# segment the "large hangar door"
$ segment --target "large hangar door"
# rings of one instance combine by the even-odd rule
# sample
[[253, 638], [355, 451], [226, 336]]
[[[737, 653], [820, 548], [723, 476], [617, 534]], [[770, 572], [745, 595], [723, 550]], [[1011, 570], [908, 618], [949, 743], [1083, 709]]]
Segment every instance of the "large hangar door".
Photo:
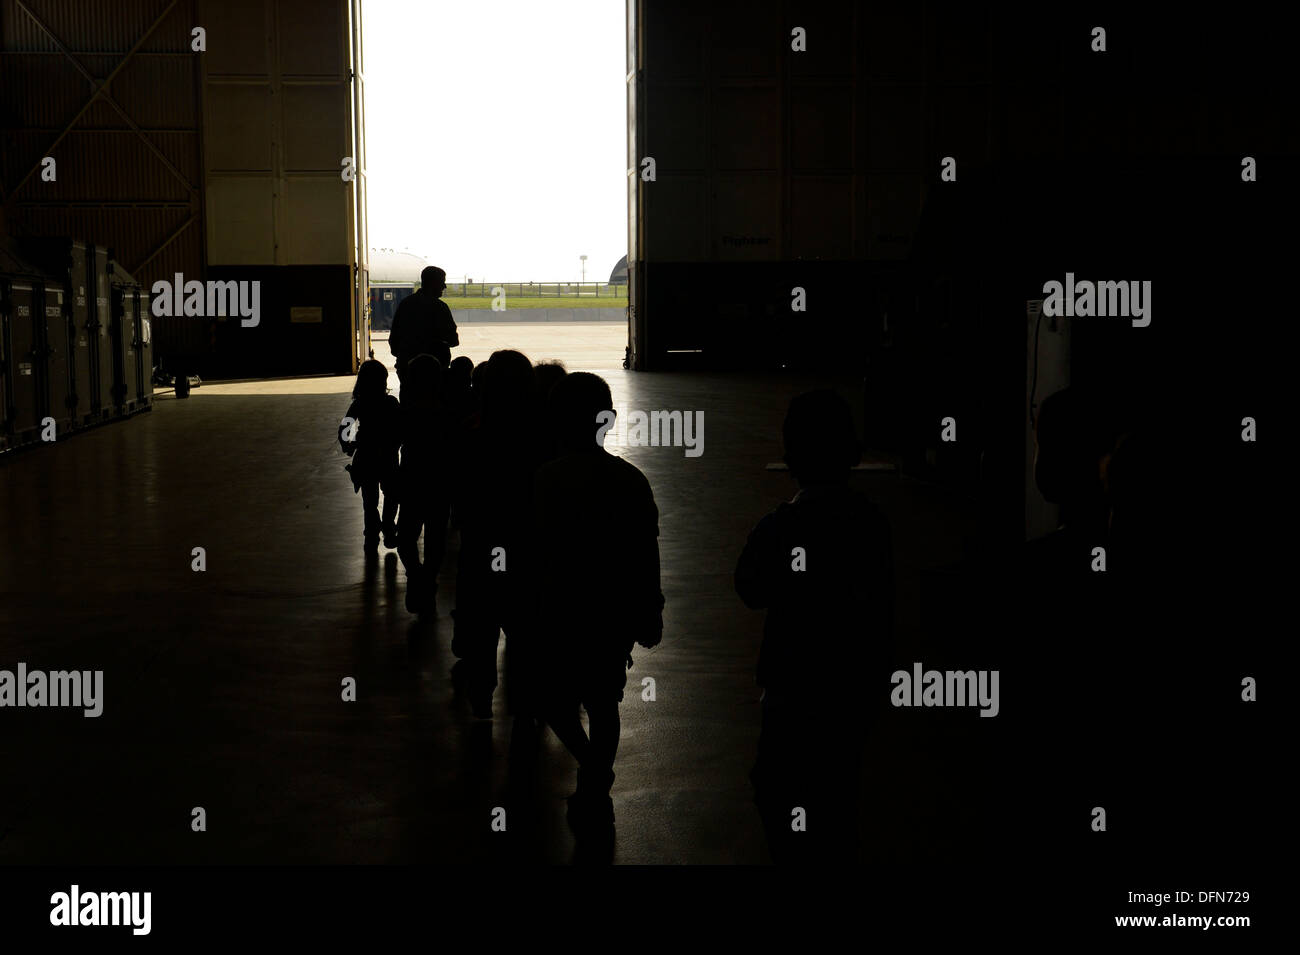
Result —
[[352, 224], [351, 261], [354, 279], [352, 322], [354, 346], [353, 371], [370, 355], [370, 326], [368, 244], [368, 223], [366, 201], [365, 102], [362, 21], [361, 0], [350, 0], [351, 83], [352, 87], [351, 138], [355, 168], [348, 204]]
[[641, 201], [640, 191], [643, 184], [640, 173], [640, 156], [643, 139], [640, 89], [641, 82], [639, 18], [642, 10], [642, 0], [626, 0], [626, 53], [627, 63], [626, 86], [627, 108], [628, 268], [628, 340], [627, 367], [644, 371], [647, 352], [645, 318], [645, 265], [641, 255], [644, 205]]
[[243, 0], [238, 4], [204, 0], [199, 8], [207, 29], [207, 50], [202, 59], [204, 98], [204, 141], [209, 278], [220, 280], [261, 281], [261, 322], [251, 329], [218, 317], [216, 332], [223, 373], [251, 376], [354, 372], [364, 343], [363, 310], [359, 311], [364, 269], [364, 166], [360, 106], [363, 88], [359, 82], [360, 0]]

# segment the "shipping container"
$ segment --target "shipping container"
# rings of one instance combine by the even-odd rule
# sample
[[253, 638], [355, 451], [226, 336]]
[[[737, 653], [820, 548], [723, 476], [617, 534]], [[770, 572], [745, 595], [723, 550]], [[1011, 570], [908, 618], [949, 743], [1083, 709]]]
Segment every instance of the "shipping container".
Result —
[[119, 414], [130, 415], [148, 407], [152, 388], [146, 382], [151, 382], [152, 369], [143, 350], [145, 339], [151, 338], [148, 322], [149, 296], [117, 262], [110, 264], [110, 289], [112, 322], [109, 335], [113, 354], [113, 385], [111, 389], [114, 407]]
[[153, 324], [151, 312], [151, 296], [149, 290], [142, 287], [138, 291], [137, 321], [135, 327], [136, 378], [135, 385], [138, 411], [152, 408], [153, 384]]
[[61, 437], [71, 432], [75, 426], [73, 411], [76, 399], [72, 391], [70, 356], [70, 315], [67, 292], [61, 281], [53, 279], [44, 284], [42, 298], [44, 321], [39, 329], [43, 361], [39, 366], [45, 380], [41, 389], [46, 397], [46, 406], [41, 409], [43, 418], [47, 416], [54, 419], [56, 436]]
[[40, 440], [41, 411], [49, 401], [44, 388], [45, 378], [38, 368], [43, 362], [38, 335], [38, 317], [43, 315], [43, 290], [40, 280], [21, 276], [0, 277], [0, 320], [2, 324], [5, 360], [3, 370], [6, 413], [4, 427], [10, 446], [21, 446]]
[[112, 359], [112, 382], [110, 393], [115, 415], [129, 415], [133, 410], [128, 399], [128, 379], [134, 379], [135, 357], [134, 350], [135, 286], [113, 281], [110, 285], [110, 314], [109, 337]]
[[93, 257], [85, 242], [73, 242], [69, 243], [68, 287], [70, 291], [70, 304], [69, 321], [71, 382], [73, 398], [72, 413], [75, 427], [82, 427], [91, 421], [91, 400], [94, 392], [93, 371], [97, 361], [94, 351], [90, 323], [91, 284], [89, 280], [89, 271]]
[[86, 248], [88, 306], [86, 332], [90, 346], [88, 359], [91, 370], [90, 393], [90, 410], [86, 423], [96, 423], [111, 419], [114, 415], [113, 387], [114, 383], [114, 354], [110, 335], [112, 327], [110, 284], [110, 254], [105, 248], [88, 244]]
[[131, 414], [150, 406], [152, 397], [152, 329], [148, 317], [150, 295], [114, 262], [108, 249], [69, 239], [27, 239], [18, 247], [0, 243], [0, 267], [19, 271], [1, 272], [3, 324], [0, 332], [0, 449], [60, 438], [81, 427]]
[[93, 351], [94, 340], [90, 310], [94, 299], [92, 284], [88, 278], [93, 265], [93, 249], [86, 242], [64, 238], [28, 238], [22, 240], [22, 251], [26, 259], [37, 264], [41, 272], [48, 276], [47, 289], [61, 288], [66, 342], [66, 373], [68, 381], [68, 415], [71, 428], [78, 428], [92, 422], [93, 377], [97, 359]]

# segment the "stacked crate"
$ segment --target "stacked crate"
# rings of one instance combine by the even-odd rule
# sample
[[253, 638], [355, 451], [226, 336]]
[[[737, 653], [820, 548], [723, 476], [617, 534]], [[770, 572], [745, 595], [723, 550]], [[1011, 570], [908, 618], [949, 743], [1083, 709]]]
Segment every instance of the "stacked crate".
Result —
[[112, 351], [113, 380], [111, 395], [114, 408], [120, 415], [130, 415], [150, 407], [152, 399], [152, 341], [149, 291], [141, 286], [116, 263], [110, 263], [109, 281], [111, 309], [110, 340]]
[[113, 261], [110, 250], [92, 243], [65, 239], [30, 240], [20, 249], [0, 244], [0, 450], [56, 440], [76, 430], [148, 409], [152, 401], [152, 342], [149, 293]]

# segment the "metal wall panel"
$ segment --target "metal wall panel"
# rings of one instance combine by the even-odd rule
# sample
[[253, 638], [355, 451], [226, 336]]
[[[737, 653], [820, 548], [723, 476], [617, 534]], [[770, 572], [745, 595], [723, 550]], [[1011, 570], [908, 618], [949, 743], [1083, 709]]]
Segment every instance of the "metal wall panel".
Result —
[[781, 97], [775, 82], [744, 86], [718, 86], [710, 91], [711, 107], [710, 145], [715, 168], [725, 170], [777, 170], [782, 164], [782, 137], [772, 135], [774, 119], [781, 114]]
[[910, 253], [920, 220], [924, 197], [923, 179], [919, 173], [877, 173], [866, 176], [867, 224], [867, 250], [869, 260], [892, 260], [903, 259]]
[[712, 68], [718, 78], [761, 78], [776, 75], [782, 53], [781, 38], [785, 29], [779, 5], [774, 3], [755, 3], [750, 0], [715, 0], [709, 5], [715, 30], [718, 24], [726, 24], [725, 28], [710, 40], [713, 47]]
[[278, 17], [277, 32], [279, 39], [279, 69], [283, 77], [316, 76], [336, 79], [347, 72], [349, 57], [349, 8], [347, 3], [316, 0], [278, 0], [276, 7]]
[[865, 161], [868, 168], [895, 171], [920, 171], [924, 153], [924, 119], [925, 91], [923, 87], [912, 85], [905, 86], [873, 84], [868, 87], [867, 102], [868, 115], [866, 119], [867, 135]]
[[703, 175], [681, 175], [665, 174], [661, 169], [657, 181], [646, 184], [642, 191], [643, 214], [647, 222], [642, 251], [646, 260], [653, 261], [707, 261], [709, 248], [707, 233], [700, 211], [707, 207], [709, 183]]
[[785, 253], [782, 232], [782, 180], [778, 172], [765, 172], [751, 173], [718, 172], [713, 179], [712, 186], [714, 213], [708, 242], [705, 247], [709, 258], [718, 261], [770, 261], [782, 258]]
[[222, 84], [213, 82], [209, 84], [205, 94], [206, 125], [210, 133], [204, 142], [206, 167], [210, 177], [229, 173], [259, 172], [269, 175], [272, 167], [273, 117], [274, 100], [269, 86], [258, 84]]
[[794, 176], [791, 181], [791, 228], [790, 257], [797, 259], [852, 260], [855, 255], [854, 176]]
[[785, 19], [789, 24], [783, 35], [783, 52], [790, 50], [790, 30], [797, 26], [806, 30], [806, 50], [788, 59], [790, 75], [795, 78], [818, 77], [833, 77], [844, 78], [852, 75], [856, 57], [852, 10], [841, 0], [801, 0], [796, 4], [786, 4]]
[[284, 167], [289, 174], [306, 171], [322, 171], [329, 174], [342, 192], [341, 159], [351, 153], [349, 139], [349, 117], [351, 105], [347, 98], [340, 97], [337, 85], [285, 85], [282, 95]]
[[275, 199], [275, 182], [269, 175], [229, 176], [210, 174], [207, 181], [207, 200], [210, 210], [208, 217], [208, 239], [209, 261], [212, 265], [250, 265], [274, 262], [276, 254], [274, 217]]
[[992, 75], [991, 60], [992, 48], [990, 5], [982, 3], [946, 4], [928, 3], [924, 5], [925, 39], [925, 53], [924, 60], [927, 78], [934, 83], [987, 83]]
[[[355, 369], [368, 354], [366, 257], [368, 245], [364, 207], [364, 93], [360, 54], [360, 4], [353, 0], [241, 0], [231, 5], [208, 1], [201, 5], [220, 53], [203, 61], [205, 173], [209, 265], [238, 280], [242, 269], [256, 270], [260, 282], [285, 285], [284, 290], [263, 286], [263, 323], [277, 327], [265, 334], [298, 340], [325, 330], [288, 326], [291, 315], [265, 303], [289, 303], [301, 280], [293, 269], [322, 266], [343, 267], [354, 278], [344, 287], [351, 334], [341, 337], [331, 328], [330, 342], [344, 341], [346, 368]], [[357, 176], [349, 182], [341, 176], [344, 157], [352, 157]], [[333, 356], [314, 370], [333, 370], [341, 364]], [[232, 337], [230, 331], [216, 328], [218, 347]], [[298, 354], [326, 354], [314, 347]]]
[[221, 0], [221, 2], [204, 2], [200, 4], [200, 17], [208, 32], [208, 50], [203, 63], [208, 82], [244, 77], [260, 80], [268, 87], [273, 58], [271, 42], [272, 30], [267, 3], [263, 0]]
[[347, 264], [349, 255], [349, 245], [347, 196], [338, 175], [330, 173], [326, 177], [298, 175], [286, 176], [283, 182], [284, 191], [277, 211], [283, 213], [284, 223], [280, 231], [285, 258], [293, 265], [320, 265]]
[[643, 107], [647, 113], [657, 116], [672, 117], [672, 121], [654, 125], [647, 131], [643, 151], [632, 166], [638, 166], [640, 158], [653, 157], [658, 172], [670, 175], [687, 171], [703, 174], [708, 165], [709, 125], [705, 85], [699, 83], [675, 83], [658, 85], [648, 90]]
[[991, 129], [990, 87], [986, 85], [968, 86], [943, 86], [931, 88], [927, 101], [927, 140], [930, 152], [924, 159], [924, 169], [937, 171], [941, 157], [950, 156], [958, 159], [959, 179], [961, 166], [985, 166], [990, 159]]
[[208, 237], [211, 265], [305, 265], [346, 263], [356, 220], [348, 211], [349, 185], [341, 179], [341, 160], [352, 152], [354, 108], [349, 64], [349, 9], [347, 3], [300, 0], [249, 0], [231, 6], [205, 2], [203, 12], [212, 24], [209, 49], [215, 54], [204, 62], [205, 106], [204, 141], [208, 184]]
[[791, 110], [790, 162], [791, 169], [804, 171], [821, 170], [851, 170], [854, 165], [854, 145], [853, 136], [855, 116], [854, 88], [850, 85], [806, 84], [793, 84], [790, 92]]
[[705, 71], [705, 51], [711, 24], [706, 7], [694, 0], [637, 0], [642, 38], [639, 47], [638, 67], [659, 81], [677, 78], [701, 78]]

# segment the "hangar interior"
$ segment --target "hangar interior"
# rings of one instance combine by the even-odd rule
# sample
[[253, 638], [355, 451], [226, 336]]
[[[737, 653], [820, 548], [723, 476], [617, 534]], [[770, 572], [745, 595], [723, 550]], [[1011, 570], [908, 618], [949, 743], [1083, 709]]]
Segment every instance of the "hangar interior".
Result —
[[[979, 641], [1002, 612], [983, 614], [958, 568], [997, 566], [1059, 515], [1034, 485], [1032, 407], [1070, 384], [1103, 391], [1129, 427], [1160, 433], [1172, 476], [1161, 489], [1177, 521], [1163, 543], [1197, 542], [1208, 556], [1181, 581], [1202, 593], [1249, 592], [1272, 573], [1257, 545], [1266, 505], [1256, 446], [1240, 440], [1242, 416], [1266, 416], [1278, 381], [1284, 277], [1293, 272], [1299, 131], [1278, 29], [1146, 14], [1122, 4], [1017, 6], [867, 0], [627, 0], [629, 279], [627, 366], [601, 368], [618, 408], [703, 411], [708, 449], [624, 447], [653, 489], [659, 512], [664, 641], [635, 653], [613, 789], [618, 837], [601, 862], [762, 864], [770, 860], [748, 786], [761, 717], [753, 671], [763, 622], [736, 598], [735, 562], [749, 529], [796, 488], [782, 469], [781, 424], [788, 400], [809, 388], [835, 387], [851, 404], [866, 463], [850, 482], [877, 503], [894, 530], [896, 661], [1001, 661], [1006, 673], [1030, 674], [1035, 642], [1006, 660]], [[0, 787], [0, 862], [45, 863], [584, 861], [563, 814], [573, 762], [554, 736], [518, 759], [509, 716], [509, 686], [496, 696], [494, 720], [475, 720], [451, 676], [454, 534], [444, 564], [447, 597], [432, 621], [408, 615], [396, 553], [363, 560], [362, 520], [334, 436], [355, 374], [370, 350], [362, 0], [0, 0], [5, 435], [0, 444], [0, 665], [103, 670], [105, 715], [7, 711], [0, 763], [28, 768]], [[1005, 834], [1024, 779], [1000, 773], [986, 722], [884, 708], [869, 730], [863, 857], [886, 868], [961, 865]], [[1181, 632], [1180, 652], [1235, 673], [1264, 665], [1263, 609], [1248, 601], [1231, 612], [1207, 595], [1201, 629]], [[1149, 327], [1123, 320], [1045, 320], [1044, 282], [1081, 278], [1151, 281]], [[161, 315], [148, 307], [156, 281], [261, 282], [260, 319]], [[153, 388], [153, 367], [205, 382], [188, 398]], [[1177, 845], [1172, 818], [1147, 805], [1143, 821]], [[1249, 813], [1219, 831], [1212, 847], [1247, 838]], [[507, 839], [486, 821], [502, 805], [521, 821]], [[1244, 716], [1222, 717], [1221, 738], [1251, 734]], [[208, 812], [208, 838], [189, 826], [191, 807]], [[833, 691], [875, 693], [849, 675]], [[224, 391], [216, 380], [279, 380]], [[355, 704], [339, 699], [343, 677], [359, 688]], [[58, 440], [41, 439], [41, 421], [58, 419]], [[1104, 23], [1108, 48], [1092, 49], [1091, 30]]]

